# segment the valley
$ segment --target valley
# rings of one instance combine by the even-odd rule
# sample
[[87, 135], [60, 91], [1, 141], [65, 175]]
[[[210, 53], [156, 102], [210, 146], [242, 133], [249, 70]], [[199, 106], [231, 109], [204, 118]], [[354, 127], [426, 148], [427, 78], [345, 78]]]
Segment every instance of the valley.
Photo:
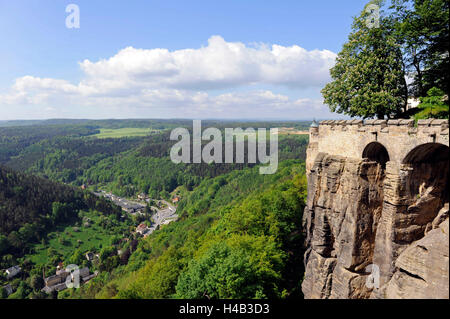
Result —
[[[115, 120], [76, 122], [67, 119], [68, 123], [34, 123], [30, 125], [0, 127], [0, 168], [8, 184], [0, 184], [1, 250], [0, 269], [21, 268], [12, 278], [0, 277], [3, 297], [17, 298], [199, 298], [204, 284], [224, 285], [240, 266], [252, 270], [225, 292], [217, 291], [217, 297], [291, 296], [300, 294], [301, 255], [300, 224], [305, 191], [304, 162], [308, 138], [301, 135], [279, 135], [279, 169], [275, 175], [259, 175], [259, 164], [173, 164], [169, 157], [169, 151], [174, 142], [169, 140], [170, 129], [181, 122]], [[72, 263], [87, 273], [79, 289], [66, 289], [61, 280], [51, 279]], [[215, 270], [186, 291], [186, 280], [196, 280], [197, 268], [209, 259], [210, 254], [218, 254], [217, 267], [232, 267], [219, 270], [225, 277], [217, 279]], [[268, 128], [281, 124], [276, 122], [240, 123], [213, 121], [219, 128], [257, 125]], [[48, 196], [60, 187], [79, 199]], [[27, 207], [22, 221], [17, 220], [17, 210], [21, 202]], [[310, 125], [306, 123], [282, 123], [300, 130]], [[37, 196], [35, 202], [23, 193], [24, 185]], [[259, 283], [249, 290], [241, 290], [252, 281]], [[48, 189], [36, 194], [36, 190], [43, 184], [48, 184]], [[106, 132], [115, 132], [103, 138], [97, 136]], [[149, 135], [137, 136], [139, 132], [153, 132]], [[11, 179], [15, 173], [21, 178]], [[212, 275], [210, 283], [205, 279]]]

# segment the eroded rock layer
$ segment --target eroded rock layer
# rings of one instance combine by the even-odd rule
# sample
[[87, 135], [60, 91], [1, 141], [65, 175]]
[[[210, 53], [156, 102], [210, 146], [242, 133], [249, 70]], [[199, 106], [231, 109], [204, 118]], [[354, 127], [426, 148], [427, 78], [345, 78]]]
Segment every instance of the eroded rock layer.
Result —
[[308, 173], [308, 200], [304, 215], [304, 227], [306, 238], [307, 251], [305, 255], [305, 277], [301, 287], [306, 298], [448, 298], [449, 283], [448, 250], [448, 157], [432, 161], [428, 158], [415, 156], [408, 162], [400, 164], [393, 162], [381, 162], [371, 159], [355, 159], [319, 153]]

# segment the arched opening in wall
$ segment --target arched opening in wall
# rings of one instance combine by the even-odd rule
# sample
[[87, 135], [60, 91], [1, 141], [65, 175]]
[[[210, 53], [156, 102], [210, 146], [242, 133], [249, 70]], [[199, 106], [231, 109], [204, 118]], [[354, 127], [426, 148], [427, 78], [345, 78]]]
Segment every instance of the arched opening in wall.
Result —
[[381, 143], [377, 142], [373, 142], [368, 144], [365, 148], [363, 152], [362, 157], [371, 160], [369, 161], [374, 161], [380, 163], [383, 169], [385, 168], [387, 162], [390, 160], [389, 155], [387, 150]]
[[411, 229], [416, 229], [415, 234], [411, 233], [409, 237], [416, 240], [423, 236], [426, 231], [436, 227], [442, 220], [441, 215], [445, 215], [448, 210], [449, 196], [449, 147], [445, 145], [437, 143], [426, 143], [416, 147], [407, 154], [402, 162], [405, 179], [405, 190], [404, 197], [408, 206], [407, 209], [407, 214], [409, 221], [408, 227], [413, 225], [418, 227], [411, 227]]
[[437, 163], [449, 160], [449, 147], [445, 145], [438, 143], [427, 143], [419, 146], [410, 151], [403, 160], [403, 164], [433, 163]]

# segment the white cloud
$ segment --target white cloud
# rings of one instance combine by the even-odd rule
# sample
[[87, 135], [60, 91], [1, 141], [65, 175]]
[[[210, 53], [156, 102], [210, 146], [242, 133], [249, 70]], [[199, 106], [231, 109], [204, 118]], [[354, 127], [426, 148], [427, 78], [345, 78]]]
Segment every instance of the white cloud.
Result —
[[293, 87], [323, 86], [329, 79], [329, 68], [333, 66], [336, 54], [327, 50], [318, 50], [308, 51], [298, 46], [285, 47], [279, 45], [250, 47], [238, 42], [226, 42], [221, 36], [213, 36], [208, 41], [208, 46], [197, 49], [185, 49], [171, 52], [165, 49], [154, 49], [146, 50], [129, 47], [122, 50], [111, 58], [94, 62], [87, 60], [80, 63], [82, 69], [88, 77], [84, 82], [88, 84], [94, 82], [100, 83], [106, 88], [112, 88], [119, 83], [111, 80], [120, 79], [121, 87], [134, 86], [168, 87], [172, 88], [200, 90], [228, 88], [258, 83], [287, 85]]
[[[303, 112], [310, 110], [323, 111], [324, 107], [320, 101], [308, 99], [293, 99], [285, 95], [271, 92], [282, 86], [294, 91], [312, 87], [318, 91], [329, 79], [329, 68], [333, 66], [336, 54], [327, 50], [316, 50], [308, 51], [296, 45], [288, 47], [277, 45], [262, 45], [248, 46], [239, 42], [227, 42], [219, 36], [209, 38], [207, 47], [170, 51], [166, 49], [137, 49], [129, 47], [122, 50], [112, 57], [95, 62], [85, 60], [79, 63], [85, 77], [76, 85], [64, 79], [41, 78], [28, 75], [17, 79], [9, 92], [0, 96], [0, 108], [4, 105], [41, 105], [50, 110], [72, 106], [121, 108], [126, 112], [127, 108], [143, 111], [152, 109], [166, 112], [174, 117], [200, 115], [215, 117], [227, 117], [233, 111], [248, 113], [258, 117], [259, 112], [266, 114], [274, 114], [278, 111]], [[212, 89], [230, 91], [219, 95], [212, 95]], [[237, 87], [246, 89], [246, 92], [235, 92]], [[270, 87], [270, 90], [262, 90], [257, 87]], [[234, 117], [241, 116], [237, 112]], [[151, 113], [156, 117], [158, 113]]]

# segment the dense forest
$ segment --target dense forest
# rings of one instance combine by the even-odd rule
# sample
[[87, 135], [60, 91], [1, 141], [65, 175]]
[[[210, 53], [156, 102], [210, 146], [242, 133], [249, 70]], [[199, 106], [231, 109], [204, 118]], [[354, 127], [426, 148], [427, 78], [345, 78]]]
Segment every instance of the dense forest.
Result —
[[99, 198], [88, 192], [84, 192], [73, 187], [34, 176], [15, 172], [8, 168], [0, 166], [0, 255], [8, 254], [21, 255], [29, 249], [29, 244], [41, 240], [49, 230], [61, 223], [67, 223], [77, 218], [80, 209], [94, 209], [108, 215], [120, 216], [120, 209], [105, 199]]
[[[283, 298], [299, 296], [302, 270], [302, 238], [300, 226], [306, 192], [304, 165], [308, 136], [297, 134], [282, 134], [278, 135], [279, 167], [275, 175], [259, 175], [259, 163], [225, 164], [174, 164], [168, 155], [175, 142], [169, 139], [171, 128], [182, 126], [191, 131], [192, 122], [185, 120], [107, 120], [103, 121], [81, 120], [36, 121], [2, 122], [0, 128], [0, 269], [19, 264], [23, 270], [20, 276], [9, 281], [0, 273], [0, 286], [9, 283], [15, 292], [7, 298]], [[126, 214], [110, 201], [92, 194], [99, 190], [104, 190], [125, 198], [134, 198], [145, 192], [150, 198], [171, 200], [175, 193], [182, 197], [177, 207], [178, 221], [160, 227], [145, 239], [134, 231], [140, 223], [152, 224], [152, 210], [148, 205], [143, 215]], [[42, 292], [42, 272], [53, 273], [59, 263], [87, 266], [99, 274], [79, 290], [70, 289], [48, 295]], [[300, 131], [307, 130], [308, 122], [250, 122], [204, 121], [203, 126], [214, 126], [223, 131], [227, 127], [255, 127], [268, 128], [281, 126]], [[89, 262], [84, 255], [89, 251], [97, 253], [98, 259]], [[135, 129], [150, 129], [146, 136], [132, 135]], [[102, 135], [105, 129], [113, 132], [114, 138]], [[8, 296], [0, 287], [0, 298]]]
[[303, 164], [299, 161], [290, 160], [283, 162], [277, 173], [273, 175], [259, 175], [257, 167], [234, 171], [218, 177], [204, 180], [178, 207], [182, 217], [177, 222], [167, 225], [141, 242], [136, 250], [131, 256], [127, 265], [120, 266], [110, 273], [97, 277], [90, 285], [78, 290], [67, 291], [59, 297], [68, 298], [187, 298], [276, 298], [299, 297], [303, 263], [301, 220], [306, 194], [306, 183]]
[[[90, 185], [100, 186], [122, 196], [132, 196], [139, 193], [147, 193], [154, 197], [165, 197], [181, 184], [191, 190], [200, 183], [203, 178], [211, 178], [234, 170], [252, 166], [255, 164], [205, 164], [195, 165], [183, 164], [175, 165], [169, 158], [170, 149], [176, 142], [169, 139], [170, 129], [178, 125], [183, 125], [190, 130], [192, 123], [184, 120], [154, 122], [153, 120], [125, 120], [121, 121], [111, 120], [82, 122], [82, 125], [75, 125], [70, 119], [67, 127], [54, 124], [64, 120], [53, 120], [51, 126], [39, 125], [0, 128], [0, 162], [16, 170], [23, 171], [54, 180], [79, 186]], [[306, 158], [307, 137], [303, 135], [279, 135], [279, 160], [292, 159], [302, 159]], [[144, 137], [94, 138], [101, 128], [121, 128], [127, 125], [143, 126], [145, 124], [162, 130], [157, 134], [151, 134]], [[222, 130], [226, 127], [254, 127], [269, 128], [283, 125], [305, 130], [309, 123], [271, 122], [232, 122], [204, 121], [203, 126], [213, 126]]]

